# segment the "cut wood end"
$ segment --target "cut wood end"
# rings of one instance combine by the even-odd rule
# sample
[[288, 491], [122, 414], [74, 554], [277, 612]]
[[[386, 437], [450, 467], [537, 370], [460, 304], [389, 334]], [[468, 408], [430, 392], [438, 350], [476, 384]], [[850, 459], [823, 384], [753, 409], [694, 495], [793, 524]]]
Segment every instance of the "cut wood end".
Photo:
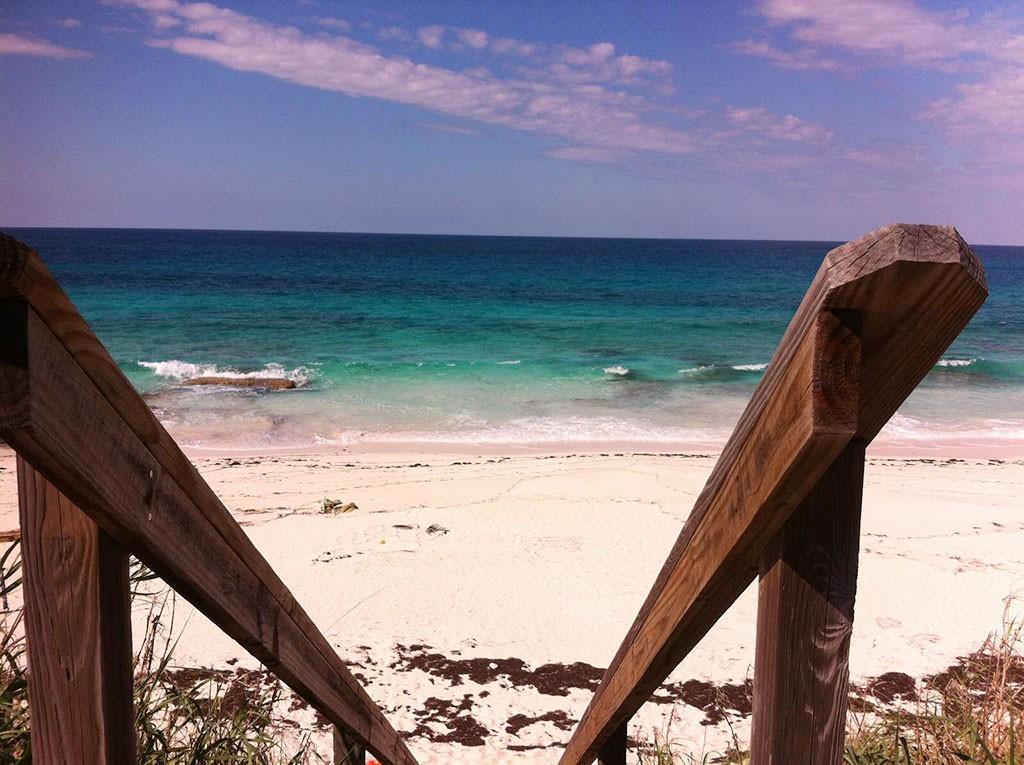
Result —
[[987, 295], [988, 288], [983, 266], [954, 226], [896, 223], [881, 228], [830, 251], [826, 256], [823, 268], [832, 287], [840, 287], [899, 262], [958, 264]]

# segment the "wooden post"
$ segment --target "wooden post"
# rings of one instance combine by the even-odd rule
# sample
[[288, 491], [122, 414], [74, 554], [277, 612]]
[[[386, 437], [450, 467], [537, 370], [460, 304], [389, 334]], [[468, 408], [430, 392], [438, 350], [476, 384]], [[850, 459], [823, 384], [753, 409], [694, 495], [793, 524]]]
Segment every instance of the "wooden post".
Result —
[[848, 692], [848, 655], [854, 616], [865, 444], [855, 440], [840, 454], [766, 549], [762, 559], [759, 588], [751, 750], [751, 765], [838, 765], [843, 759]]
[[128, 555], [81, 511], [19, 456], [17, 461], [24, 583], [33, 760], [51, 765], [112, 765], [136, 761], [132, 691], [132, 657]]
[[625, 765], [626, 761], [627, 745], [627, 724], [623, 723], [622, 725], [615, 729], [610, 737], [604, 742], [599, 751], [597, 761], [599, 765]]
[[365, 765], [365, 748], [335, 725], [333, 732], [334, 765]]

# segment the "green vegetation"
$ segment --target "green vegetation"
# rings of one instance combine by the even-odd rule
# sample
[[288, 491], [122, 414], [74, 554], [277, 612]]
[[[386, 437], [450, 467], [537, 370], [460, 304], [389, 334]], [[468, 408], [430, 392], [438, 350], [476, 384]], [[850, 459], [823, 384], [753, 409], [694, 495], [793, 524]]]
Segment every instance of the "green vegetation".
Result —
[[[302, 705], [277, 679], [263, 670], [213, 670], [175, 667], [173, 657], [177, 641], [175, 625], [175, 598], [173, 592], [156, 583], [155, 577], [141, 563], [133, 562], [131, 574], [133, 608], [146, 608], [146, 626], [135, 663], [134, 696], [138, 737], [138, 762], [142, 765], [186, 764], [307, 765], [327, 762], [313, 751], [311, 728], [303, 728], [286, 714]], [[23, 765], [31, 762], [27, 676], [22, 608], [10, 604], [20, 585], [20, 559], [15, 542], [0, 557], [0, 752], [0, 765]]]
[[[990, 636], [979, 649], [942, 673], [927, 678], [905, 699], [884, 703], [856, 691], [852, 696], [844, 761], [848, 765], [1024, 765], [1024, 623], [1006, 618], [1001, 631]], [[741, 749], [735, 734], [727, 751], [696, 754], [670, 735], [672, 718], [665, 732], [658, 732], [638, 749], [640, 765], [749, 765], [749, 754]]]

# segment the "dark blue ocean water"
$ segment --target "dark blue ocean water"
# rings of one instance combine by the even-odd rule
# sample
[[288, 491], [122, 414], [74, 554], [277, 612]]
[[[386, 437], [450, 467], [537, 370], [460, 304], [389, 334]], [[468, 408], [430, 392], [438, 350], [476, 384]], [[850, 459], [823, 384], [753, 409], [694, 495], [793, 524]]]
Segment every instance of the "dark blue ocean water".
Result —
[[[717, 442], [727, 436], [825, 253], [838, 243], [475, 237], [154, 230], [13, 229], [8, 232], [37, 248], [123, 369], [180, 439], [194, 445], [252, 447], [392, 441], [449, 441], [533, 444], [545, 442]], [[896, 419], [888, 434], [893, 438], [1024, 439], [1024, 248], [979, 247], [991, 288], [990, 300]], [[301, 383], [295, 391], [265, 392], [179, 386], [187, 376], [222, 373], [289, 376]]]

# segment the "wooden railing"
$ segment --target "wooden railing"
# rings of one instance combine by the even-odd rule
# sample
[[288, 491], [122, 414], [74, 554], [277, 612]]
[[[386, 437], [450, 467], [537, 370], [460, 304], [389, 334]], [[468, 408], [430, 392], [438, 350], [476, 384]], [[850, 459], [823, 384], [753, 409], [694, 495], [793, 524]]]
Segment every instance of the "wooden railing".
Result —
[[362, 762], [362, 747], [388, 765], [415, 765], [416, 759], [283, 583], [145, 404], [33, 250], [0, 233], [0, 436], [17, 451], [28, 657], [32, 684], [30, 691], [33, 757], [37, 763], [126, 763], [134, 761], [128, 554], [133, 553], [335, 725], [338, 762]]
[[[895, 224], [828, 253], [641, 609], [561, 757], [564, 765], [625, 763], [628, 720], [756, 576], [760, 576], [754, 687], [752, 762], [756, 765], [839, 763], [843, 744], [847, 689], [847, 655], [853, 619], [864, 449], [958, 334], [988, 294], [983, 269], [954, 228]], [[131, 696], [131, 639], [128, 600], [128, 553], [136, 555], [335, 725], [336, 762], [363, 762], [365, 748], [387, 765], [412, 765], [416, 759], [118, 368], [35, 253], [0, 233], [0, 436], [17, 450], [31, 693], [33, 755], [42, 763], [125, 763], [134, 760]]]
[[585, 765], [597, 758], [604, 765], [625, 763], [627, 722], [756, 576], [760, 576], [755, 656], [751, 765], [840, 764], [844, 740], [848, 682], [847, 663], [855, 594], [864, 449], [944, 352], [988, 295], [983, 269], [972, 251], [952, 227], [892, 225], [837, 248], [826, 256], [651, 590], [563, 753], [561, 765]]

